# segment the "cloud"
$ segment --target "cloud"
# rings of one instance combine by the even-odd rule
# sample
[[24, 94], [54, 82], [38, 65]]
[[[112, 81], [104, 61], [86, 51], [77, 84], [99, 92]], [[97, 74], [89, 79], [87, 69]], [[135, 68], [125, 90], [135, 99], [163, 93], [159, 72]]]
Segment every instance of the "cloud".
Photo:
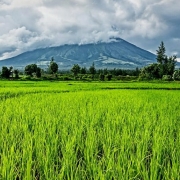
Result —
[[101, 41], [107, 41], [110, 37], [115, 36], [120, 37], [140, 47], [155, 53], [161, 41], [164, 40], [168, 55], [175, 53], [180, 57], [180, 49], [177, 48], [180, 46], [180, 35], [179, 31], [180, 27], [180, 12], [178, 8], [180, 5], [180, 1], [174, 0], [162, 0], [158, 1], [150, 0], [145, 1], [143, 0], [97, 0], [32, 0], [0, 0], [0, 59], [3, 59], [17, 55], [20, 53], [42, 47], [54, 46], [71, 43], [71, 44], [76, 43], [80, 44]]

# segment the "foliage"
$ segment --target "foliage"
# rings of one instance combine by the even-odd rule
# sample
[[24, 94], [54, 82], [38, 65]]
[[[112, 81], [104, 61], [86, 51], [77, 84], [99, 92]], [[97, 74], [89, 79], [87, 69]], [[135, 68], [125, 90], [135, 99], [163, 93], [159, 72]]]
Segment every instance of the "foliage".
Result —
[[15, 78], [18, 79], [19, 77], [19, 70], [18, 69], [14, 69]]
[[2, 72], [1, 76], [4, 78], [9, 78], [12, 72], [12, 68], [13, 69], [11, 66], [8, 70], [8, 68], [4, 66], [2, 68]]
[[139, 68], [133, 69], [117, 69], [115, 68], [111, 70], [108, 70], [108, 73], [113, 75], [116, 76], [120, 76], [118, 75], [123, 76], [128, 76], [126, 75], [133, 76], [139, 76], [140, 72]]
[[30, 76], [33, 77], [31, 76], [36, 75], [39, 79], [41, 76], [41, 68], [37, 67], [37, 65], [35, 64], [29, 64], [31, 65], [27, 65], [25, 68], [25, 74]]
[[116, 76], [115, 79], [123, 81], [138, 81], [138, 77], [136, 76], [132, 76], [126, 75], [128, 76], [124, 76], [118, 75], [120, 76]]
[[92, 76], [92, 79], [94, 79], [94, 75], [96, 74], [96, 70], [94, 62], [93, 63], [91, 67], [90, 65], [89, 71]]
[[175, 72], [174, 70], [173, 76], [173, 80], [180, 80], [180, 70], [176, 70]]
[[26, 66], [25, 69], [25, 74], [31, 76], [33, 76], [33, 73], [36, 73], [37, 69], [37, 65], [35, 64], [30, 64]]
[[152, 63], [154, 64], [151, 64], [141, 69], [141, 71], [139, 75], [139, 78], [142, 80], [148, 80], [161, 78], [160, 77], [159, 73], [160, 69], [160, 65], [156, 63]]
[[[172, 76], [174, 72], [176, 63], [176, 56], [173, 56], [167, 57], [166, 53], [165, 55], [166, 50], [163, 42], [162, 41], [159, 47], [158, 46], [157, 55], [157, 63], [154, 63], [143, 68], [140, 73], [139, 78], [142, 79], [159, 79], [164, 77], [162, 76], [167, 75], [172, 77]], [[168, 76], [166, 76], [163, 78], [167, 77]]]
[[[93, 63], [92, 67], [94, 67], [91, 72], [96, 74], [89, 74], [89, 73], [85, 67], [81, 68], [77, 63], [74, 67], [73, 66], [71, 72], [75, 71], [75, 74], [73, 73], [76, 78], [75, 79], [91, 81], [92, 79], [99, 80], [99, 74], [104, 74], [106, 79], [108, 80], [108, 81], [112, 79], [112, 76], [114, 76], [114, 80], [118, 80], [120, 78], [116, 75], [119, 74], [124, 74], [121, 76], [128, 76], [126, 75], [132, 76], [137, 74], [139, 70], [138, 71], [138, 67], [135, 71], [135, 69], [131, 70], [127, 69], [128, 70], [116, 69], [102, 69], [96, 70]], [[35, 77], [41, 78], [42, 76], [42, 80], [55, 80], [56, 77], [56, 80], [64, 80], [67, 78], [61, 78], [61, 75], [67, 76], [68, 77], [72, 80], [73, 77], [71, 76], [70, 71], [61, 71], [61, 74], [55, 72], [54, 77], [51, 76], [52, 72], [50, 69], [50, 65], [47, 67], [49, 67], [46, 71], [42, 69], [41, 69], [35, 64], [30, 64], [26, 66], [24, 72], [27, 76], [31, 76], [27, 78], [27, 79], [28, 80], [32, 79], [33, 75]], [[19, 74], [21, 74], [20, 79], [22, 78], [25, 80], [26, 78], [24, 78], [22, 77], [23, 73], [23, 72], [16, 69], [17, 70], [13, 71], [15, 78], [19, 78]], [[51, 64], [53, 64], [55, 63], [53, 57], [52, 60]], [[79, 77], [77, 77], [79, 73], [80, 73]], [[79, 70], [80, 67], [80, 72]], [[10, 71], [12, 71], [11, 69]], [[50, 73], [51, 71], [51, 75]], [[10, 74], [12, 74], [11, 72]]]
[[104, 74], [100, 74], [99, 77], [99, 78], [100, 81], [104, 81], [105, 79], [105, 75]]
[[108, 74], [104, 77], [106, 77], [108, 81], [111, 81], [112, 77], [112, 74]]
[[86, 67], [82, 67], [80, 70], [81, 75], [82, 74], [86, 74], [87, 72], [87, 71]]
[[41, 76], [41, 68], [39, 67], [37, 67], [36, 71], [36, 75], [39, 79]]
[[71, 70], [76, 78], [77, 74], [78, 75], [79, 72], [80, 74], [80, 69], [81, 69], [79, 65], [78, 64], [74, 64]]
[[72, 80], [72, 78], [68, 76], [63, 76], [63, 80], [65, 81]]
[[49, 67], [51, 73], [53, 74], [57, 73], [58, 69], [58, 64], [55, 62], [53, 57], [52, 57]]
[[172, 57], [171, 55], [168, 59], [167, 64], [166, 68], [167, 66], [166, 73], [166, 74], [172, 76], [174, 72], [176, 63], [177, 62], [177, 58], [174, 54]]
[[168, 75], [172, 76], [174, 72], [175, 68], [176, 60], [176, 56], [173, 56], [167, 57], [166, 53], [165, 55], [166, 50], [163, 42], [162, 41], [157, 51], [157, 62], [159, 63], [160, 67], [159, 73], [160, 77], [163, 77], [163, 75]]
[[169, 75], [163, 75], [162, 80], [167, 81], [171, 81], [172, 79], [173, 78]]
[[165, 53], [166, 51], [163, 40], [160, 44], [160, 46], [159, 46], [157, 51], [156, 49], [157, 55], [157, 57], [156, 58], [158, 63], [161, 64], [165, 64], [167, 59], [167, 57]]
[[106, 68], [103, 70], [103, 74], [106, 75], [108, 74], [108, 69]]

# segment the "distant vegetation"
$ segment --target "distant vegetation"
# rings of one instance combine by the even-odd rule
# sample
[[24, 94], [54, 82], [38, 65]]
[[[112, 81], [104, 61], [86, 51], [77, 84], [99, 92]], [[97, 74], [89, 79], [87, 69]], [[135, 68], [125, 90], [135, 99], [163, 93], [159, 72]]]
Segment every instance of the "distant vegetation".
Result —
[[3, 67], [2, 70], [1, 77], [2, 79], [19, 80], [54, 80], [65, 81], [69, 80], [88, 81], [102, 81], [121, 80], [137, 80], [140, 73], [140, 71], [137, 67], [135, 70], [125, 69], [96, 69], [95, 65], [96, 64], [92, 63], [92, 66], [89, 67], [89, 69], [85, 67], [81, 67], [77, 64], [74, 64], [70, 70], [68, 71], [60, 71], [58, 65], [54, 60], [53, 58], [52, 58], [48, 67], [45, 71], [39, 67], [35, 64], [30, 64], [26, 66], [23, 72], [18, 70], [17, 69], [13, 70], [13, 67], [7, 68], [9, 67]]
[[149, 66], [144, 67], [141, 71], [140, 76], [139, 74], [140, 79], [150, 80], [151, 79], [155, 79], [172, 80], [172, 79], [176, 80], [178, 79], [176, 75], [174, 74], [177, 74], [177, 71], [175, 71], [176, 60], [176, 56], [173, 56], [169, 57], [165, 54], [166, 50], [163, 42], [162, 41], [157, 51], [157, 63], [150, 64]]
[[1, 78], [11, 79], [28, 80], [66, 80], [64, 81], [71, 80], [76, 80], [91, 81], [95, 80], [104, 81], [109, 80], [107, 81], [114, 80], [154, 80], [154, 79], [171, 81], [172, 80], [180, 80], [180, 70], [175, 70], [176, 60], [176, 56], [172, 56], [168, 57], [165, 53], [166, 51], [163, 41], [158, 48], [157, 53], [157, 63], [150, 64], [141, 69], [136, 68], [135, 70], [129, 69], [121, 69], [117, 68], [111, 69], [96, 69], [94, 61], [89, 68], [85, 67], [82, 67], [78, 64], [74, 64], [69, 71], [62, 71], [58, 66], [53, 57], [50, 61], [48, 68], [46, 70], [42, 69], [35, 64], [30, 64], [25, 67], [24, 72], [15, 69], [13, 71], [13, 67], [7, 68], [9, 67], [2, 67]]

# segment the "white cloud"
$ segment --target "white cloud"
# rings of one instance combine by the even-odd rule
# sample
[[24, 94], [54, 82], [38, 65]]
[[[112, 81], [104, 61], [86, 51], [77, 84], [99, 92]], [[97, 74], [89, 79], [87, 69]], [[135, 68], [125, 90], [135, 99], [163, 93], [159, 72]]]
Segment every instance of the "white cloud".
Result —
[[179, 31], [180, 27], [180, 10], [179, 12], [180, 1], [174, 0], [162, 0], [158, 1], [150, 0], [145, 1], [143, 0], [97, 0], [32, 0], [1, 0], [0, 3], [0, 59], [11, 57], [28, 50], [30, 50], [42, 47], [53, 46], [70, 43], [85, 43], [101, 41], [108, 41], [109, 37], [115, 36], [120, 37], [154, 53], [162, 40], [163, 42], [164, 40], [168, 55], [174, 52], [180, 57], [180, 51], [178, 48], [180, 45], [180, 35]]

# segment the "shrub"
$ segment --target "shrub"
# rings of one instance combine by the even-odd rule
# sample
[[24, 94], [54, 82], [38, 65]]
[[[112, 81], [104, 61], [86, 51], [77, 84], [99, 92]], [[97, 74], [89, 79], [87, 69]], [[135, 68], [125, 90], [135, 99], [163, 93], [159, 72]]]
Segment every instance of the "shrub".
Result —
[[65, 81], [72, 80], [72, 78], [67, 76], [64, 76], [63, 79]]
[[[115, 78], [118, 80], [127, 81], [131, 81], [136, 80], [139, 78], [136, 76], [122, 76], [120, 75]], [[146, 79], [141, 79], [144, 80]]]
[[112, 74], [107, 74], [106, 77], [108, 81], [111, 81], [112, 77]]
[[180, 70], [176, 70], [173, 74], [173, 80], [180, 80]]
[[31, 80], [31, 76], [27, 75], [29, 76], [24, 76], [20, 79], [23, 80], [27, 81], [25, 80]]
[[105, 75], [104, 74], [100, 74], [99, 76], [99, 80], [102, 81], [104, 81], [105, 77]]
[[162, 80], [167, 81], [171, 81], [172, 79], [173, 78], [169, 75], [163, 75]]

